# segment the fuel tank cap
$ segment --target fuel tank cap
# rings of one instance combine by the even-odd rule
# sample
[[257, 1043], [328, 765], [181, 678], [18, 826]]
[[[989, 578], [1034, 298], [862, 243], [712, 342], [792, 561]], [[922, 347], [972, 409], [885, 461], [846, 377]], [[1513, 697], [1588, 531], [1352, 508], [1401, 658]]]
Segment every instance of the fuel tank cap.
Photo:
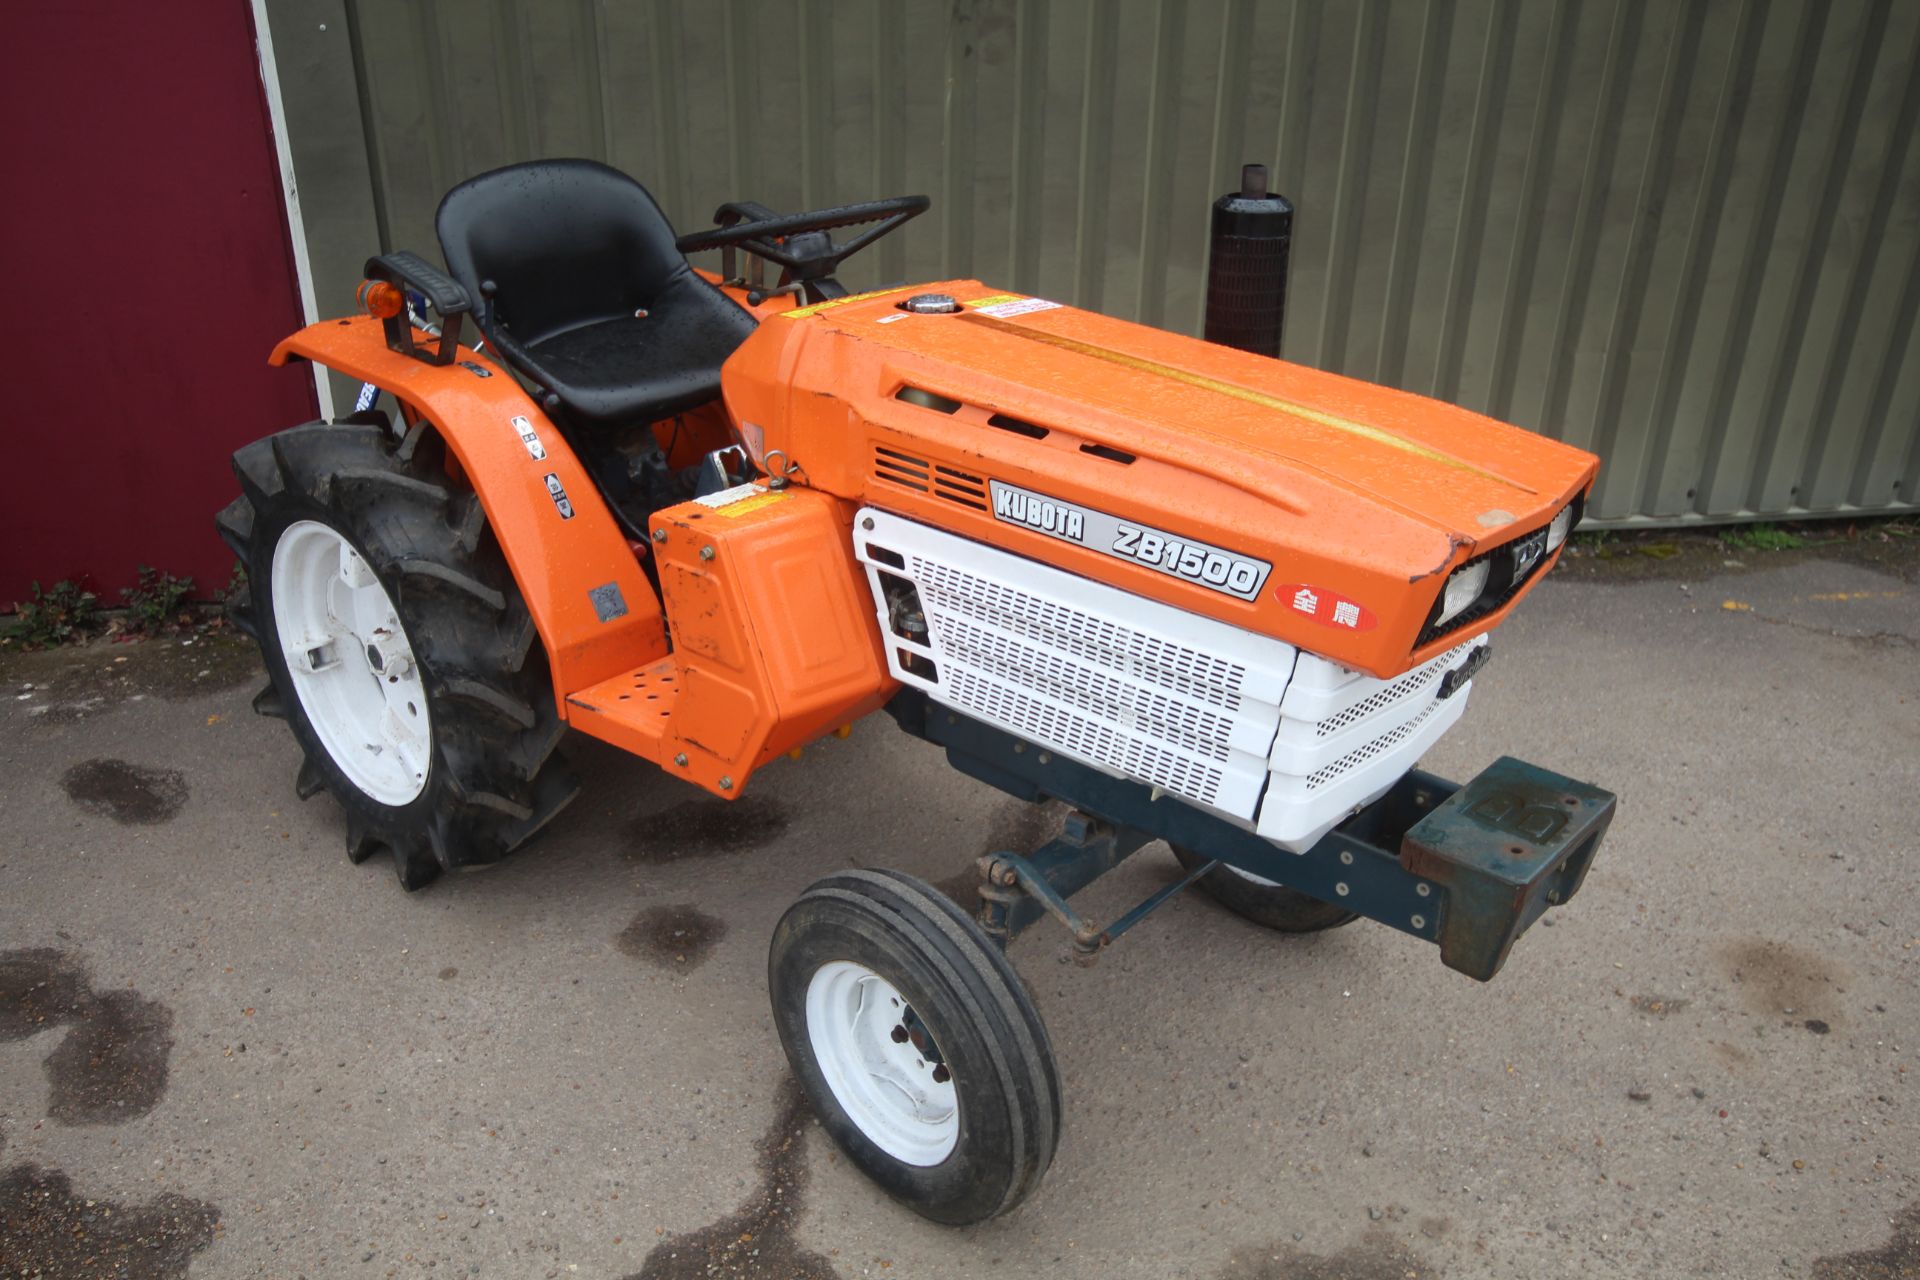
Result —
[[911, 296], [898, 305], [904, 310], [916, 314], [950, 314], [961, 311], [960, 304], [950, 295], [938, 293], [924, 293]]

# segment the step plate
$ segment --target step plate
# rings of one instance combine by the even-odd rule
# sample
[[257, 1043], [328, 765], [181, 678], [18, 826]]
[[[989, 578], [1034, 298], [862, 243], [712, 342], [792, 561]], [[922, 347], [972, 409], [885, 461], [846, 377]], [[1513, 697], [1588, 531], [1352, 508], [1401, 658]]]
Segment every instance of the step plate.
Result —
[[663, 760], [667, 730], [680, 689], [680, 669], [677, 660], [671, 656], [624, 673], [568, 696], [568, 721], [573, 727], [657, 763]]

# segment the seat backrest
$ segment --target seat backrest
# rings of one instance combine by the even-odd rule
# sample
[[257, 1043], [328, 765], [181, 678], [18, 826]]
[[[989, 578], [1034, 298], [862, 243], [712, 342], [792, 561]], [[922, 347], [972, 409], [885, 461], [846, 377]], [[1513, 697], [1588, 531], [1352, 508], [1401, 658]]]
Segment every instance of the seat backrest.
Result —
[[[449, 190], [439, 207], [435, 225], [449, 271], [473, 297], [478, 324], [491, 337], [502, 324], [514, 342], [528, 348], [548, 337], [590, 323], [633, 314], [690, 267], [675, 245], [675, 233], [651, 196], [637, 181], [604, 164], [580, 158], [526, 162], [482, 173]], [[491, 297], [480, 286], [492, 281]]]

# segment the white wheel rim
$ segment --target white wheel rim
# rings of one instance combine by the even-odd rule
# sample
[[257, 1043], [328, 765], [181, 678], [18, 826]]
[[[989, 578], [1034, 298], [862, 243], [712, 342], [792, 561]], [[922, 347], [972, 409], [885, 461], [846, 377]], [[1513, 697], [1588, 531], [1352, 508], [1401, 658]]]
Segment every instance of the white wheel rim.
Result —
[[1220, 863], [1221, 868], [1234, 876], [1259, 886], [1274, 888], [1285, 887], [1276, 882], [1224, 863]]
[[271, 589], [277, 635], [300, 706], [331, 760], [356, 787], [381, 804], [398, 807], [415, 799], [424, 789], [431, 760], [431, 724], [421, 671], [392, 601], [365, 559], [336, 530], [315, 521], [298, 521], [281, 533], [273, 555]]
[[890, 1156], [909, 1165], [928, 1167], [942, 1163], [956, 1148], [959, 1130], [957, 1096], [952, 1080], [935, 1081], [935, 1063], [908, 1038], [895, 1039], [895, 1028], [903, 1028], [913, 1011], [897, 989], [871, 969], [850, 961], [833, 961], [821, 967], [811, 978], [806, 997], [807, 1025], [813, 1056], [836, 1100], [861, 1132]]

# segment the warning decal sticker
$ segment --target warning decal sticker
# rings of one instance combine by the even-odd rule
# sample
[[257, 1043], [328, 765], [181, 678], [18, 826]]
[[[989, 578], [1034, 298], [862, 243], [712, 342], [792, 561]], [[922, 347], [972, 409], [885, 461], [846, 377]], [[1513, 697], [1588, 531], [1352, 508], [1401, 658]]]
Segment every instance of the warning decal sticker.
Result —
[[980, 314], [999, 319], [1006, 319], [1021, 315], [1060, 308], [1062, 304], [1039, 298], [1011, 298], [1007, 299], [985, 299], [967, 303], [968, 307]]

